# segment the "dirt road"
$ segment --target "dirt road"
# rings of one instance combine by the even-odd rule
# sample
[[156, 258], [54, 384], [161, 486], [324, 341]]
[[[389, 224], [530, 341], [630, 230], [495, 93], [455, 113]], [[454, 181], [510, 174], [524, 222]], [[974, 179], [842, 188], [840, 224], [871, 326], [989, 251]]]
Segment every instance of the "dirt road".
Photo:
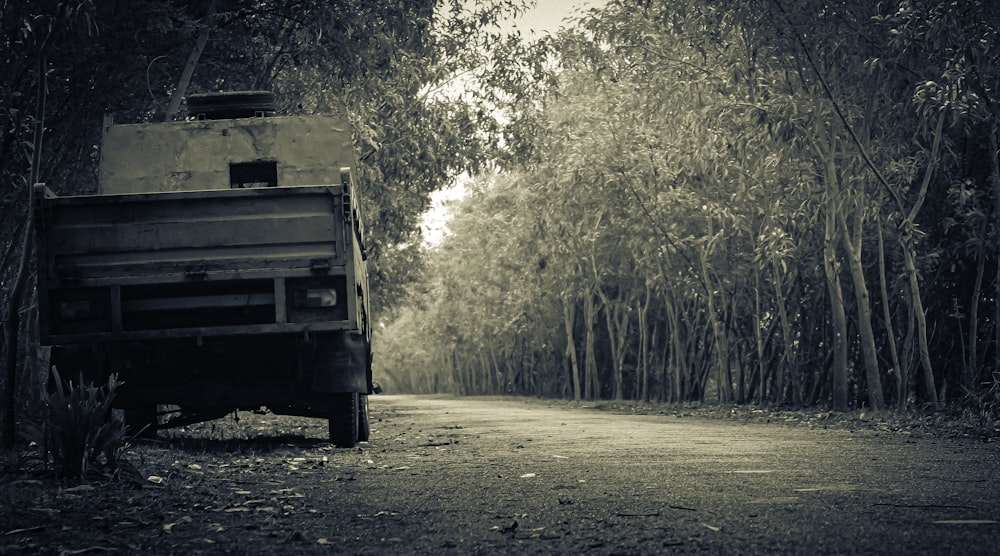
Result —
[[358, 474], [350, 489], [358, 498], [367, 498], [367, 515], [381, 514], [374, 520], [380, 541], [404, 540], [407, 547], [431, 553], [446, 547], [459, 552], [650, 554], [669, 552], [705, 552], [729, 554], [916, 553], [1000, 553], [1000, 453], [996, 445], [880, 433], [820, 430], [660, 416], [633, 416], [533, 403], [392, 397], [377, 400], [384, 419], [370, 458], [375, 468]]
[[[0, 552], [18, 553], [31, 547], [55, 552], [97, 548], [124, 553], [443, 554], [1000, 554], [1000, 450], [996, 443], [876, 431], [829, 430], [661, 415], [622, 415], [554, 402], [396, 396], [372, 398], [373, 439], [356, 450], [337, 450], [324, 441], [324, 422], [271, 416], [247, 416], [239, 423], [209, 423], [154, 443], [139, 445], [131, 453], [142, 473], [163, 481], [124, 493], [119, 504], [101, 502], [101, 493], [52, 494], [33, 522], [12, 522], [9, 513], [0, 513], [0, 533], [17, 528], [36, 529], [3, 536]], [[69, 531], [45, 520], [74, 514]]]

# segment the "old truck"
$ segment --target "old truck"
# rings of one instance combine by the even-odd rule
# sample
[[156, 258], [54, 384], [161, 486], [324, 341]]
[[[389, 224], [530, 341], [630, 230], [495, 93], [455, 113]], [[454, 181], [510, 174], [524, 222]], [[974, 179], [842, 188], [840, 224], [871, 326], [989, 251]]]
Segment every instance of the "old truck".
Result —
[[345, 448], [369, 438], [368, 397], [378, 389], [372, 378], [371, 329], [364, 229], [359, 212], [352, 138], [346, 118], [337, 116], [274, 116], [273, 96], [264, 91], [193, 95], [187, 100], [191, 117], [181, 122], [118, 125], [106, 117], [100, 152], [99, 191], [94, 195], [56, 196], [42, 185], [35, 193], [40, 333], [43, 344], [52, 346], [51, 362], [64, 378], [82, 376], [102, 381], [114, 372], [122, 383], [115, 400], [132, 432], [145, 431], [215, 419], [237, 410], [269, 410], [274, 413], [328, 419], [330, 442]]

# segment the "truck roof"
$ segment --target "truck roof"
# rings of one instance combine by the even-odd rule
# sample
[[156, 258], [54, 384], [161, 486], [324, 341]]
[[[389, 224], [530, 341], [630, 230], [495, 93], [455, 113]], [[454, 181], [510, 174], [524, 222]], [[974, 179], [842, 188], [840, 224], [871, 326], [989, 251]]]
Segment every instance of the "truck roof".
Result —
[[356, 168], [351, 129], [345, 117], [339, 116], [279, 116], [213, 120], [195, 120], [178, 122], [116, 125], [108, 118], [104, 125], [101, 151], [99, 192], [103, 194], [137, 193], [223, 189], [248, 187], [340, 184], [340, 169], [344, 167]]

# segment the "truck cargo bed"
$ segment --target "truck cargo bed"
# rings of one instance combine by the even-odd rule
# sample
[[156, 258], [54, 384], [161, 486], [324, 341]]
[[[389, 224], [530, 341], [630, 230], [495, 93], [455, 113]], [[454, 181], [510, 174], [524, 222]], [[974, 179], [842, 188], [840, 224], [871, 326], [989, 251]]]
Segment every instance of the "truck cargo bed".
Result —
[[[351, 208], [341, 185], [60, 197], [38, 196], [39, 270], [43, 338], [66, 341], [113, 340], [186, 335], [285, 332], [300, 330], [332, 330], [356, 327], [357, 300], [348, 292], [355, 274], [351, 246]], [[295, 308], [289, 295], [304, 288], [325, 288], [339, 294], [340, 308]]]

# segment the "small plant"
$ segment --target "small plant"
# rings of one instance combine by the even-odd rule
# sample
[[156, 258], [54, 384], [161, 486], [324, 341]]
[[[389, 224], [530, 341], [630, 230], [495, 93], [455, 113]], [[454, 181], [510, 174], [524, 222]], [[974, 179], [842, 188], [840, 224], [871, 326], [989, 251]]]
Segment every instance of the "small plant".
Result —
[[28, 427], [27, 437], [37, 443], [47, 467], [51, 460], [55, 472], [59, 477], [85, 479], [96, 474], [110, 476], [118, 469], [120, 456], [124, 448], [126, 429], [122, 419], [111, 411], [111, 405], [120, 383], [115, 375], [111, 375], [105, 385], [84, 384], [82, 372], [76, 385], [71, 381], [65, 384], [54, 366], [52, 370], [54, 389], [47, 395], [43, 416], [40, 423]]

